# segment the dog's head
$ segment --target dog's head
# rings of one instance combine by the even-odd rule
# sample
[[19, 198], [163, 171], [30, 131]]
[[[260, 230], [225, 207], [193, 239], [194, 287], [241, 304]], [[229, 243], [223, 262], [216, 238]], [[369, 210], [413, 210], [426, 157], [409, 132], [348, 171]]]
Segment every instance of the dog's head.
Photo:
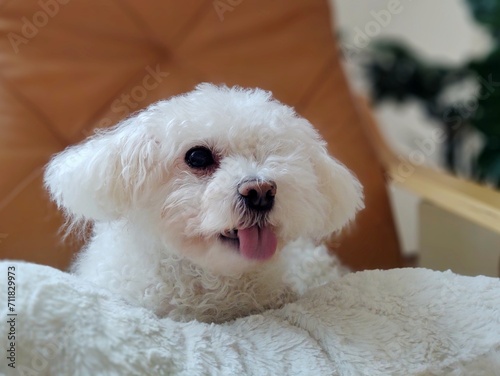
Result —
[[132, 226], [141, 226], [160, 240], [167, 249], [172, 249], [204, 267], [221, 272], [238, 272], [271, 258], [286, 243], [300, 236], [321, 239], [342, 228], [362, 206], [362, 187], [345, 167], [328, 155], [324, 143], [309, 122], [299, 116], [290, 108], [273, 99], [269, 92], [201, 84], [191, 93], [159, 102], [108, 130], [101, 131], [81, 144], [70, 148], [54, 157], [46, 170], [45, 181], [53, 199], [71, 218], [95, 221], [126, 221]]

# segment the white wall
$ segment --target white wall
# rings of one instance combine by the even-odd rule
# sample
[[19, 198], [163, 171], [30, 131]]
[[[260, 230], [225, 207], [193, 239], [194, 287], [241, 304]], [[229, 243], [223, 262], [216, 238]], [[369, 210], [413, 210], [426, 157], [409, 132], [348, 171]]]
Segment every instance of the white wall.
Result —
[[463, 0], [334, 0], [335, 14], [338, 29], [346, 32], [346, 42], [354, 44], [354, 38], [357, 34], [356, 29], [373, 33], [378, 29], [373, 23], [379, 23], [380, 31], [376, 36], [402, 38], [406, 40], [411, 46], [430, 59], [452, 63], [460, 63], [472, 56], [479, 56], [488, 51], [491, 42], [486, 31], [474, 24]]

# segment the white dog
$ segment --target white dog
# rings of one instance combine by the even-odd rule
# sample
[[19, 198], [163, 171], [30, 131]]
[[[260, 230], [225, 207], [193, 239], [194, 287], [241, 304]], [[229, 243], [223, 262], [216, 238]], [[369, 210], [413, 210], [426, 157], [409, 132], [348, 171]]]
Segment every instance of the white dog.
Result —
[[122, 296], [130, 302], [150, 309], [158, 315], [185, 321], [193, 319], [211, 322], [218, 322], [280, 306], [294, 299], [295, 293], [285, 278], [290, 260], [278, 254], [284, 246], [300, 237], [318, 241], [343, 228], [363, 205], [361, 186], [346, 168], [327, 154], [324, 142], [308, 121], [298, 116], [292, 109], [274, 100], [269, 92], [201, 84], [192, 92], [159, 102], [108, 130], [98, 131], [93, 137], [56, 155], [47, 166], [45, 181], [52, 198], [65, 212], [70, 223], [93, 222], [93, 235], [72, 267], [75, 273]]

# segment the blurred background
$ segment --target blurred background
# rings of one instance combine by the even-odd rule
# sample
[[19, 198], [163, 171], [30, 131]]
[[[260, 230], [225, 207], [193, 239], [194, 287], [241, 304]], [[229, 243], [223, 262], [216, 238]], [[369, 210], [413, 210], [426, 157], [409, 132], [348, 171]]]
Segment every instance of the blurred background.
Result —
[[0, 0], [0, 257], [25, 260], [66, 269], [83, 241], [79, 236], [61, 240], [62, 214], [50, 201], [43, 187], [43, 168], [52, 155], [92, 134], [95, 129], [109, 127], [153, 102], [192, 90], [200, 82], [265, 88], [314, 124], [327, 142], [331, 153], [356, 173], [365, 188], [366, 206], [349, 229], [327, 241], [331, 251], [353, 270], [419, 266], [465, 274], [499, 276], [500, 264], [500, 121], [500, 49], [500, 0], [380, 0], [362, 1], [340, 0], [191, 0], [186, 2], [149, 0]]
[[[399, 160], [407, 160], [409, 175], [414, 166], [423, 166], [498, 190], [500, 186], [500, 52], [498, 43], [500, 36], [500, 0], [418, 0], [354, 2], [345, 0], [334, 0], [333, 4], [335, 24], [334, 29], [338, 36], [345, 70], [355, 95], [370, 99], [374, 119], [388, 146]], [[467, 274], [486, 274], [498, 276], [500, 253], [500, 241], [497, 224], [491, 230], [439, 206], [440, 202], [430, 202], [427, 198], [428, 191], [416, 190], [389, 182], [389, 191], [404, 254], [413, 255], [418, 265], [444, 270], [448, 268]], [[488, 192], [476, 191], [474, 200], [491, 199]], [[498, 210], [498, 198], [492, 197], [492, 210]], [[496, 222], [499, 218], [494, 216], [484, 221]], [[451, 189], [445, 196], [457, 194]], [[469, 207], [469, 211], [482, 209]], [[462, 187], [474, 190], [474, 186]]]

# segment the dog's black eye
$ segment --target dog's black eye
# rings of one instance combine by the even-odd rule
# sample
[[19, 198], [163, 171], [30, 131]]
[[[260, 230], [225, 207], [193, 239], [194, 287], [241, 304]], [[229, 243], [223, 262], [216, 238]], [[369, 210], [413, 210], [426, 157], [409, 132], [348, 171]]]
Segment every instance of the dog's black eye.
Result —
[[186, 163], [192, 168], [198, 169], [202, 169], [207, 168], [211, 166], [215, 163], [214, 157], [211, 151], [205, 147], [199, 146], [191, 149], [186, 153], [185, 158]]

